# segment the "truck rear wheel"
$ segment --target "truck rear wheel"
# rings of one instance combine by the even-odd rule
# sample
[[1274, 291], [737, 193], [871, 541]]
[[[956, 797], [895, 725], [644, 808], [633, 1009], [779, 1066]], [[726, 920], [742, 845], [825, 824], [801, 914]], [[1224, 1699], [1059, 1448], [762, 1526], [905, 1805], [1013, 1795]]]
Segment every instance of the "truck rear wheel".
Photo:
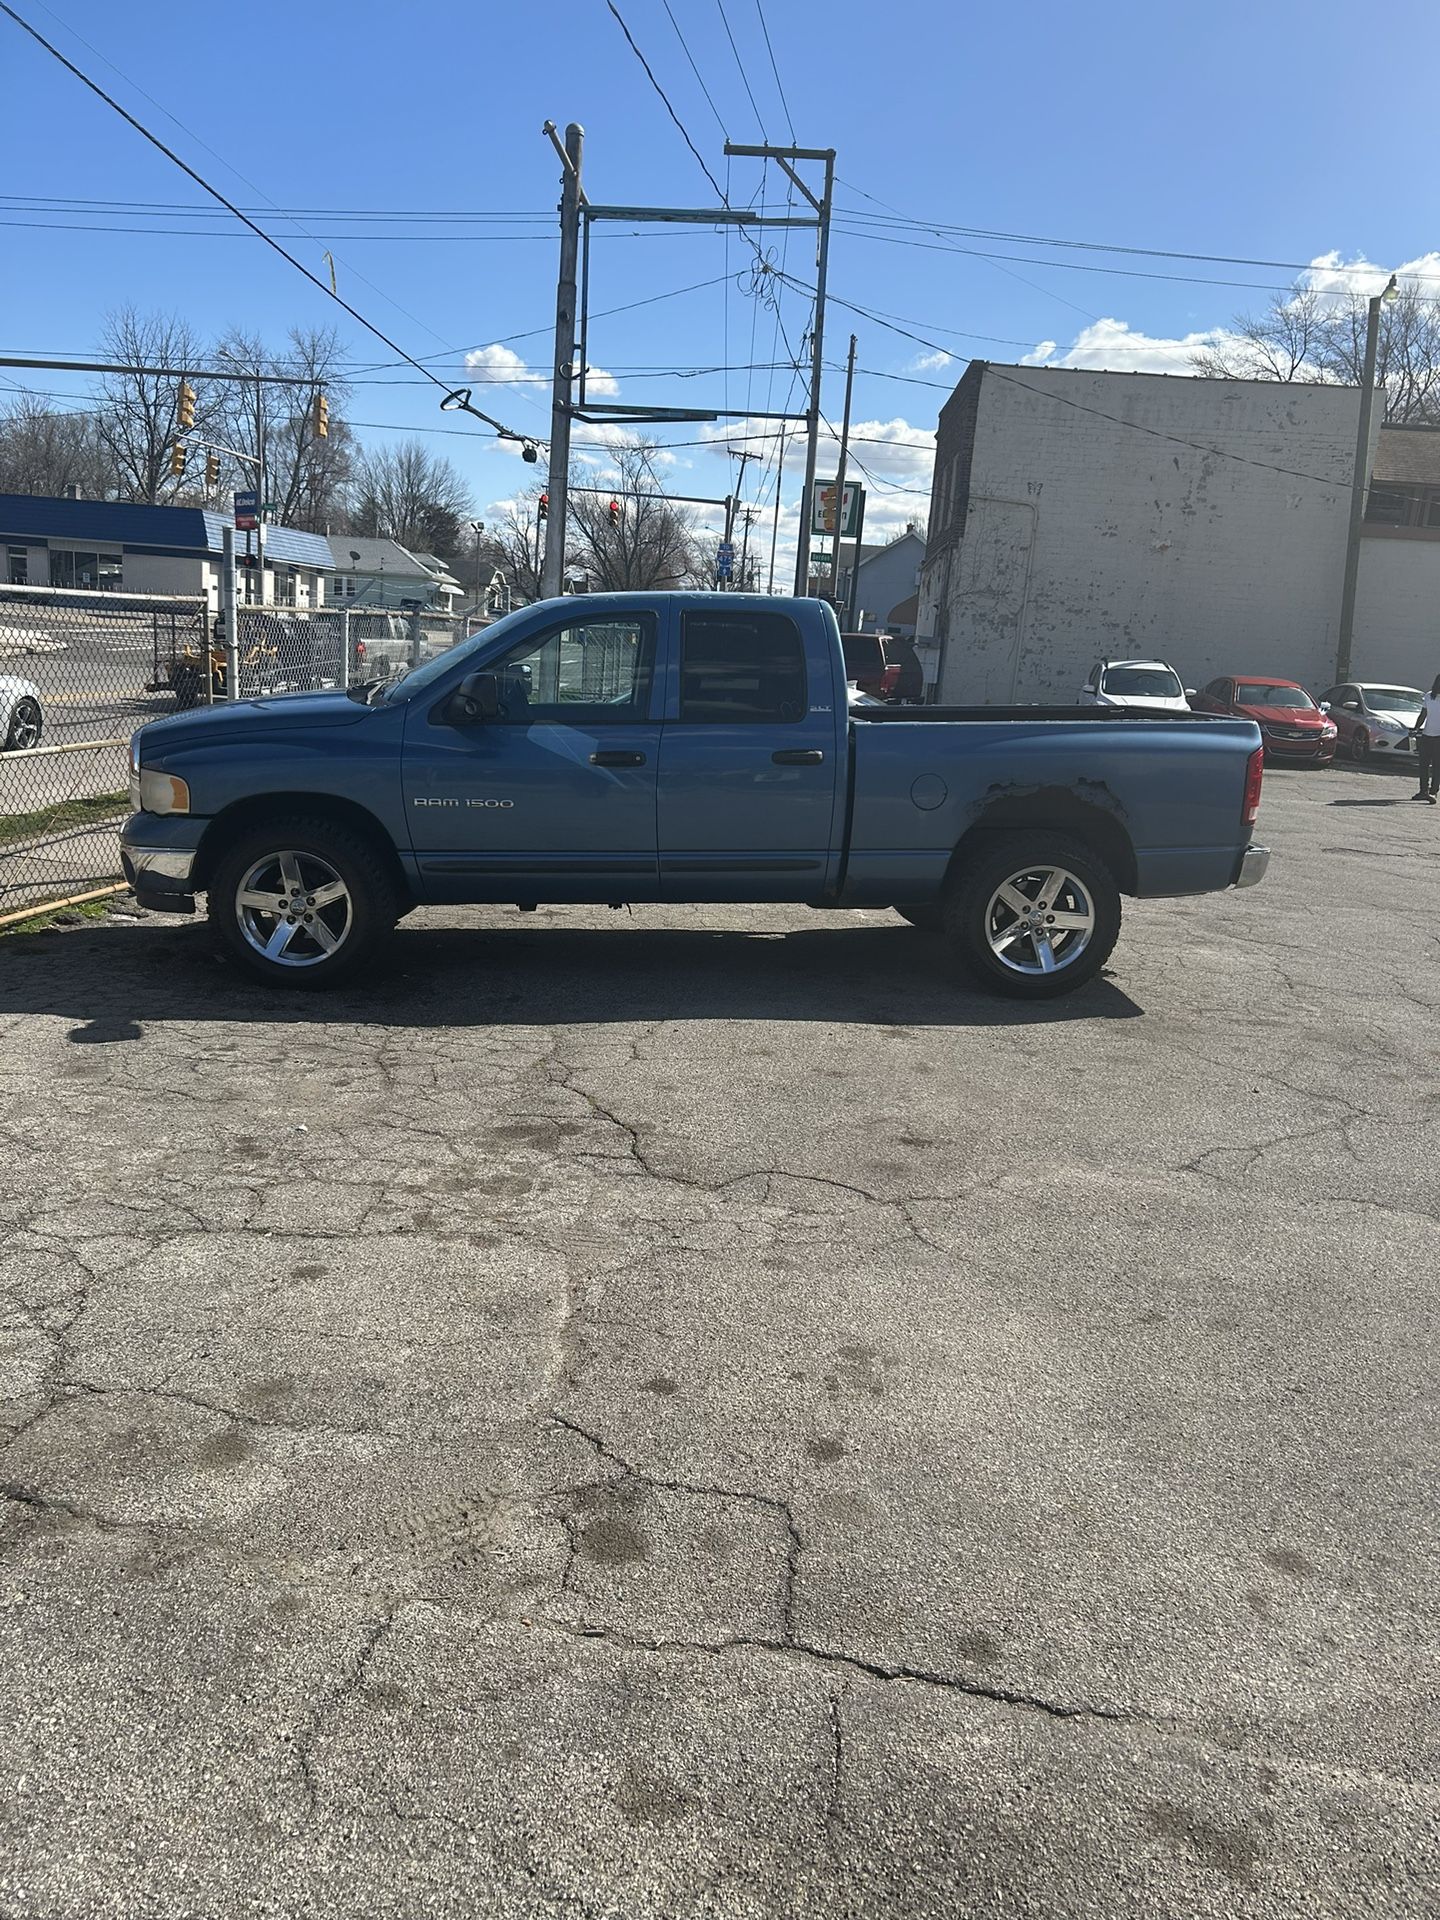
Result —
[[953, 879], [944, 906], [944, 930], [960, 962], [977, 982], [1008, 997], [1033, 1000], [1057, 997], [1080, 987], [1099, 973], [1117, 940], [1121, 921], [1120, 891], [1111, 871], [1089, 847], [1067, 837], [1039, 829], [1013, 833], [988, 843]]
[[361, 834], [324, 820], [278, 821], [246, 831], [221, 855], [208, 888], [209, 919], [223, 952], [268, 985], [310, 989], [338, 984], [375, 955], [392, 930], [400, 909], [391, 880], [376, 852]]

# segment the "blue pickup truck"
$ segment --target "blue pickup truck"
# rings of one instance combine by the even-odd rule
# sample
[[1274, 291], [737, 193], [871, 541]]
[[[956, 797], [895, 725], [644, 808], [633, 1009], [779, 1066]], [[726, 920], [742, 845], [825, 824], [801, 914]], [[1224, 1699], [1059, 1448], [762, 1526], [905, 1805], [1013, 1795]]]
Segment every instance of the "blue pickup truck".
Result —
[[277, 984], [314, 987], [353, 975], [414, 905], [453, 903], [795, 902], [821, 909], [886, 908], [941, 936], [975, 979], [1012, 997], [1047, 998], [1097, 974], [1119, 934], [1121, 896], [1187, 895], [1258, 881], [1269, 855], [1250, 841], [1260, 799], [1262, 745], [1254, 723], [1130, 710], [865, 706], [849, 696], [838, 625], [826, 603], [733, 594], [638, 593], [579, 597], [529, 606], [396, 680], [201, 708], [142, 727], [130, 749], [134, 813], [121, 834], [124, 870], [143, 906], [190, 912], [202, 891], [221, 947], [259, 978]]

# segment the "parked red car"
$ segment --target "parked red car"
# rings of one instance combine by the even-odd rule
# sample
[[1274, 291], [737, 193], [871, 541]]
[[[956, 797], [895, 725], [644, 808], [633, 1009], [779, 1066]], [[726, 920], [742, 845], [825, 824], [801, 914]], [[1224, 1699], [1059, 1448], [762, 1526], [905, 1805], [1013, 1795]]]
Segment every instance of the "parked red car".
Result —
[[910, 642], [892, 636], [872, 633], [843, 633], [841, 637], [847, 677], [863, 693], [885, 703], [919, 703], [923, 697], [923, 682], [919, 661]]
[[1191, 704], [1195, 711], [1230, 714], [1258, 722], [1267, 758], [1328, 765], [1335, 756], [1337, 728], [1300, 684], [1270, 677], [1223, 677], [1212, 680], [1203, 690], [1192, 697]]

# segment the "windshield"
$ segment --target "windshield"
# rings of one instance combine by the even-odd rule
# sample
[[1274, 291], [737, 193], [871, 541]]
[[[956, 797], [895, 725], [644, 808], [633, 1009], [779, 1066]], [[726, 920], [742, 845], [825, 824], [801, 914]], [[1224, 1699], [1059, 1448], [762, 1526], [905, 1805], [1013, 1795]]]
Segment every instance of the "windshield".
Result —
[[1111, 696], [1153, 698], [1183, 698], [1183, 689], [1177, 676], [1169, 669], [1142, 667], [1112, 667], [1105, 670], [1102, 682], [1103, 691]]
[[1383, 713], [1393, 712], [1413, 715], [1422, 704], [1423, 695], [1417, 690], [1400, 687], [1386, 687], [1366, 686], [1363, 690], [1366, 705], [1374, 712]]
[[521, 624], [523, 616], [533, 612], [533, 607], [517, 610], [416, 666], [406, 669], [386, 686], [380, 696], [380, 701], [406, 700], [430, 686], [435, 680], [505, 635], [512, 627]]
[[1238, 683], [1234, 700], [1236, 705], [1307, 710], [1313, 710], [1314, 703], [1306, 692], [1298, 687], [1268, 683]]

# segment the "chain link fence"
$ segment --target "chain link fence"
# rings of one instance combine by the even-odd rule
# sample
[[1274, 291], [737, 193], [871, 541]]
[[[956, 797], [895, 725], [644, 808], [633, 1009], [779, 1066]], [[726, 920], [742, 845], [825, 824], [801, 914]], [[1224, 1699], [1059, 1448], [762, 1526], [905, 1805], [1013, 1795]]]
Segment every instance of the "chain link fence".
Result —
[[237, 605], [234, 656], [227, 645], [224, 616], [213, 616], [202, 598], [158, 598], [25, 587], [0, 587], [0, 916], [120, 879], [116, 828], [128, 811], [128, 747], [132, 733], [149, 720], [230, 699], [345, 688], [362, 681], [387, 681], [464, 638], [464, 625], [442, 614], [339, 607], [308, 609]]
[[207, 616], [204, 600], [0, 586], [0, 915], [120, 878], [116, 829], [128, 810], [128, 746], [132, 732], [146, 721], [212, 697], [207, 655]]
[[[465, 634], [460, 622], [435, 612], [407, 613], [346, 607], [294, 610], [279, 607], [241, 604], [236, 609], [238, 642], [234, 667], [239, 697], [344, 688], [359, 682], [386, 681], [446, 650]], [[217, 623], [212, 693], [219, 700], [228, 694], [228, 669], [222, 619]]]

